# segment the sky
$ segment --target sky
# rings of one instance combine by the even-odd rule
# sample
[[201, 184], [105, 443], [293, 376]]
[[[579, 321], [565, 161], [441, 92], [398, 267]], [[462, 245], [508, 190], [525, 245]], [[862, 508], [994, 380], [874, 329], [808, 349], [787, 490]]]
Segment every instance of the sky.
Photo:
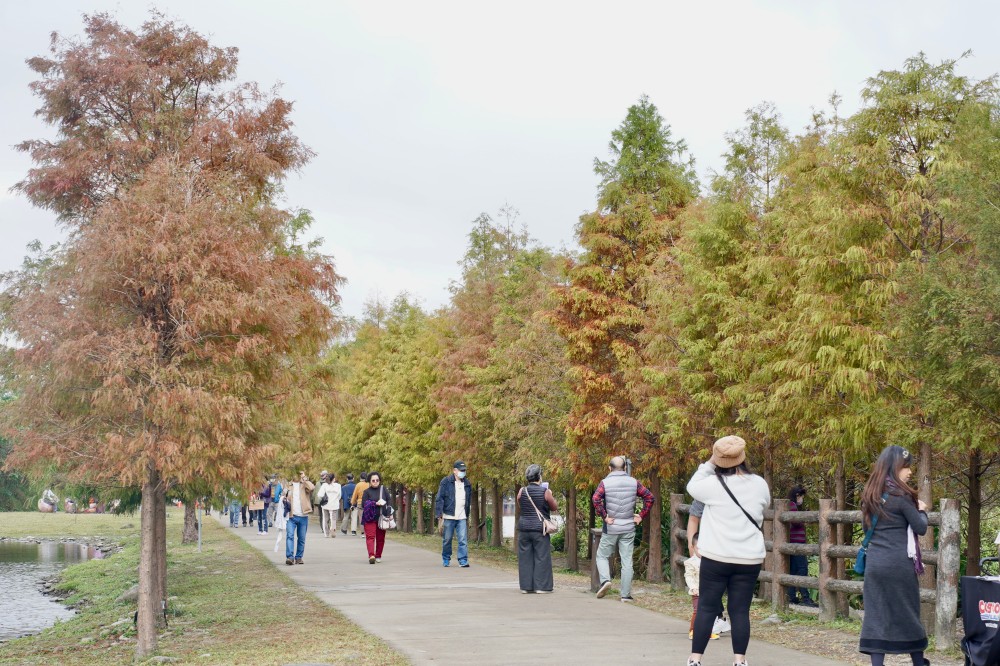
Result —
[[366, 300], [407, 292], [432, 310], [446, 304], [474, 218], [511, 205], [534, 239], [553, 248], [575, 248], [574, 229], [580, 215], [595, 208], [598, 179], [593, 172], [594, 158], [607, 159], [610, 134], [641, 95], [648, 95], [678, 139], [686, 141], [703, 181], [722, 166], [726, 133], [740, 129], [745, 111], [763, 101], [773, 101], [790, 130], [799, 133], [834, 91], [843, 96], [842, 115], [857, 110], [866, 79], [923, 51], [934, 63], [973, 51], [959, 66], [959, 73], [981, 79], [1000, 71], [1000, 42], [994, 35], [1000, 19], [1000, 2], [734, 0], [730, 2], [623, 1], [379, 2], [215, 0], [162, 0], [157, 3], [61, 0], [0, 2], [0, 272], [19, 268], [29, 242], [57, 243], [63, 235], [52, 214], [35, 208], [10, 189], [30, 168], [29, 158], [13, 149], [22, 140], [55, 136], [33, 115], [38, 103], [27, 88], [33, 77], [23, 61], [46, 53], [51, 33], [80, 35], [83, 13], [108, 12], [137, 29], [152, 7], [208, 36], [215, 45], [240, 48], [239, 80], [280, 86], [283, 97], [294, 101], [296, 132], [318, 156], [286, 183], [286, 207], [310, 209], [316, 220], [313, 232], [347, 281], [342, 290], [342, 310], [358, 317]]

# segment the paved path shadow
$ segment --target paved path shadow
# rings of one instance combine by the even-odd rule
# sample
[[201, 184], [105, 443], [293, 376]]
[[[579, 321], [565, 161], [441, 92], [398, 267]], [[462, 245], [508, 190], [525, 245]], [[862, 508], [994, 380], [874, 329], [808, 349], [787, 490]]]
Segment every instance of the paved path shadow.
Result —
[[[439, 554], [387, 540], [382, 563], [369, 565], [363, 538], [337, 533], [336, 538], [324, 538], [315, 520], [309, 526], [303, 565], [285, 566], [284, 543], [274, 552], [276, 532], [261, 537], [250, 527], [231, 530], [257, 548], [301, 586], [367, 630], [378, 635], [418, 665], [443, 663], [489, 665], [559, 664], [572, 666], [622, 664], [685, 664], [690, 648], [687, 622], [623, 603], [611, 596], [601, 600], [578, 590], [559, 590], [547, 595], [521, 595], [513, 573], [472, 563], [471, 568], [442, 567]], [[845, 662], [835, 661], [752, 640], [747, 661], [753, 666], [844, 666]], [[725, 637], [710, 643], [703, 666], [732, 665], [730, 643]]]

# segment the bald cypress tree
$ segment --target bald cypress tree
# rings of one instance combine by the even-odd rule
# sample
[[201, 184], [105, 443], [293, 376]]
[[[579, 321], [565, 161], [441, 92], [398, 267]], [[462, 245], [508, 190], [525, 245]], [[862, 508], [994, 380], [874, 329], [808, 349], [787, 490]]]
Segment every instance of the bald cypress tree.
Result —
[[[571, 465], [581, 478], [599, 476], [609, 454], [626, 453], [638, 462], [640, 471], [651, 474], [650, 484], [655, 493], [658, 489], [655, 461], [658, 437], [642, 420], [642, 408], [651, 390], [642, 373], [647, 365], [641, 335], [650, 326], [650, 310], [647, 296], [654, 263], [659, 252], [674, 241], [676, 213], [695, 196], [697, 188], [691, 160], [685, 160], [685, 143], [673, 139], [669, 127], [648, 98], [644, 97], [630, 107], [624, 121], [612, 134], [609, 161], [595, 160], [595, 172], [601, 179], [597, 210], [581, 217], [576, 233], [584, 254], [569, 268], [569, 284], [559, 287], [553, 321], [567, 343], [573, 403], [566, 423]], [[659, 561], [659, 540], [651, 539], [651, 561]], [[659, 565], [649, 568], [654, 580], [661, 576]], [[658, 537], [658, 505], [652, 520]]]

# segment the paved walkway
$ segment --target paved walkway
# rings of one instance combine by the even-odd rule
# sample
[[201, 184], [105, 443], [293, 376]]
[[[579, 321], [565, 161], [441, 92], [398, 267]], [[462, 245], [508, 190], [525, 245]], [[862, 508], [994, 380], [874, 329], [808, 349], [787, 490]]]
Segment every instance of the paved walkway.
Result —
[[[585, 591], [558, 589], [551, 595], [520, 595], [515, 574], [476, 563], [473, 555], [470, 568], [442, 567], [439, 554], [387, 540], [382, 563], [369, 565], [363, 538], [338, 533], [335, 539], [324, 538], [316, 521], [310, 522], [303, 565], [285, 566], [283, 541], [277, 553], [273, 551], [276, 533], [260, 536], [250, 527], [231, 530], [260, 550], [296, 582], [370, 632], [378, 634], [415, 664], [455, 663], [485, 665], [556, 664], [573, 666], [623, 664], [684, 664], [690, 649], [688, 623], [648, 610], [620, 603], [615, 595], [599, 600]], [[845, 666], [839, 662], [752, 640], [748, 660], [754, 666]], [[727, 638], [709, 644], [704, 666], [730, 665], [732, 654]]]

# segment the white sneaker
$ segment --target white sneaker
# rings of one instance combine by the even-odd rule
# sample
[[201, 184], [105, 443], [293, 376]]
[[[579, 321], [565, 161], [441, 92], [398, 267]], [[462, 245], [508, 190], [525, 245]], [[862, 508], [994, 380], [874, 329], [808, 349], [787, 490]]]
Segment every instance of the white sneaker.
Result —
[[722, 617], [717, 617], [714, 622], [713, 626], [712, 633], [717, 634], [722, 634], [731, 631], [731, 624], [727, 620]]

